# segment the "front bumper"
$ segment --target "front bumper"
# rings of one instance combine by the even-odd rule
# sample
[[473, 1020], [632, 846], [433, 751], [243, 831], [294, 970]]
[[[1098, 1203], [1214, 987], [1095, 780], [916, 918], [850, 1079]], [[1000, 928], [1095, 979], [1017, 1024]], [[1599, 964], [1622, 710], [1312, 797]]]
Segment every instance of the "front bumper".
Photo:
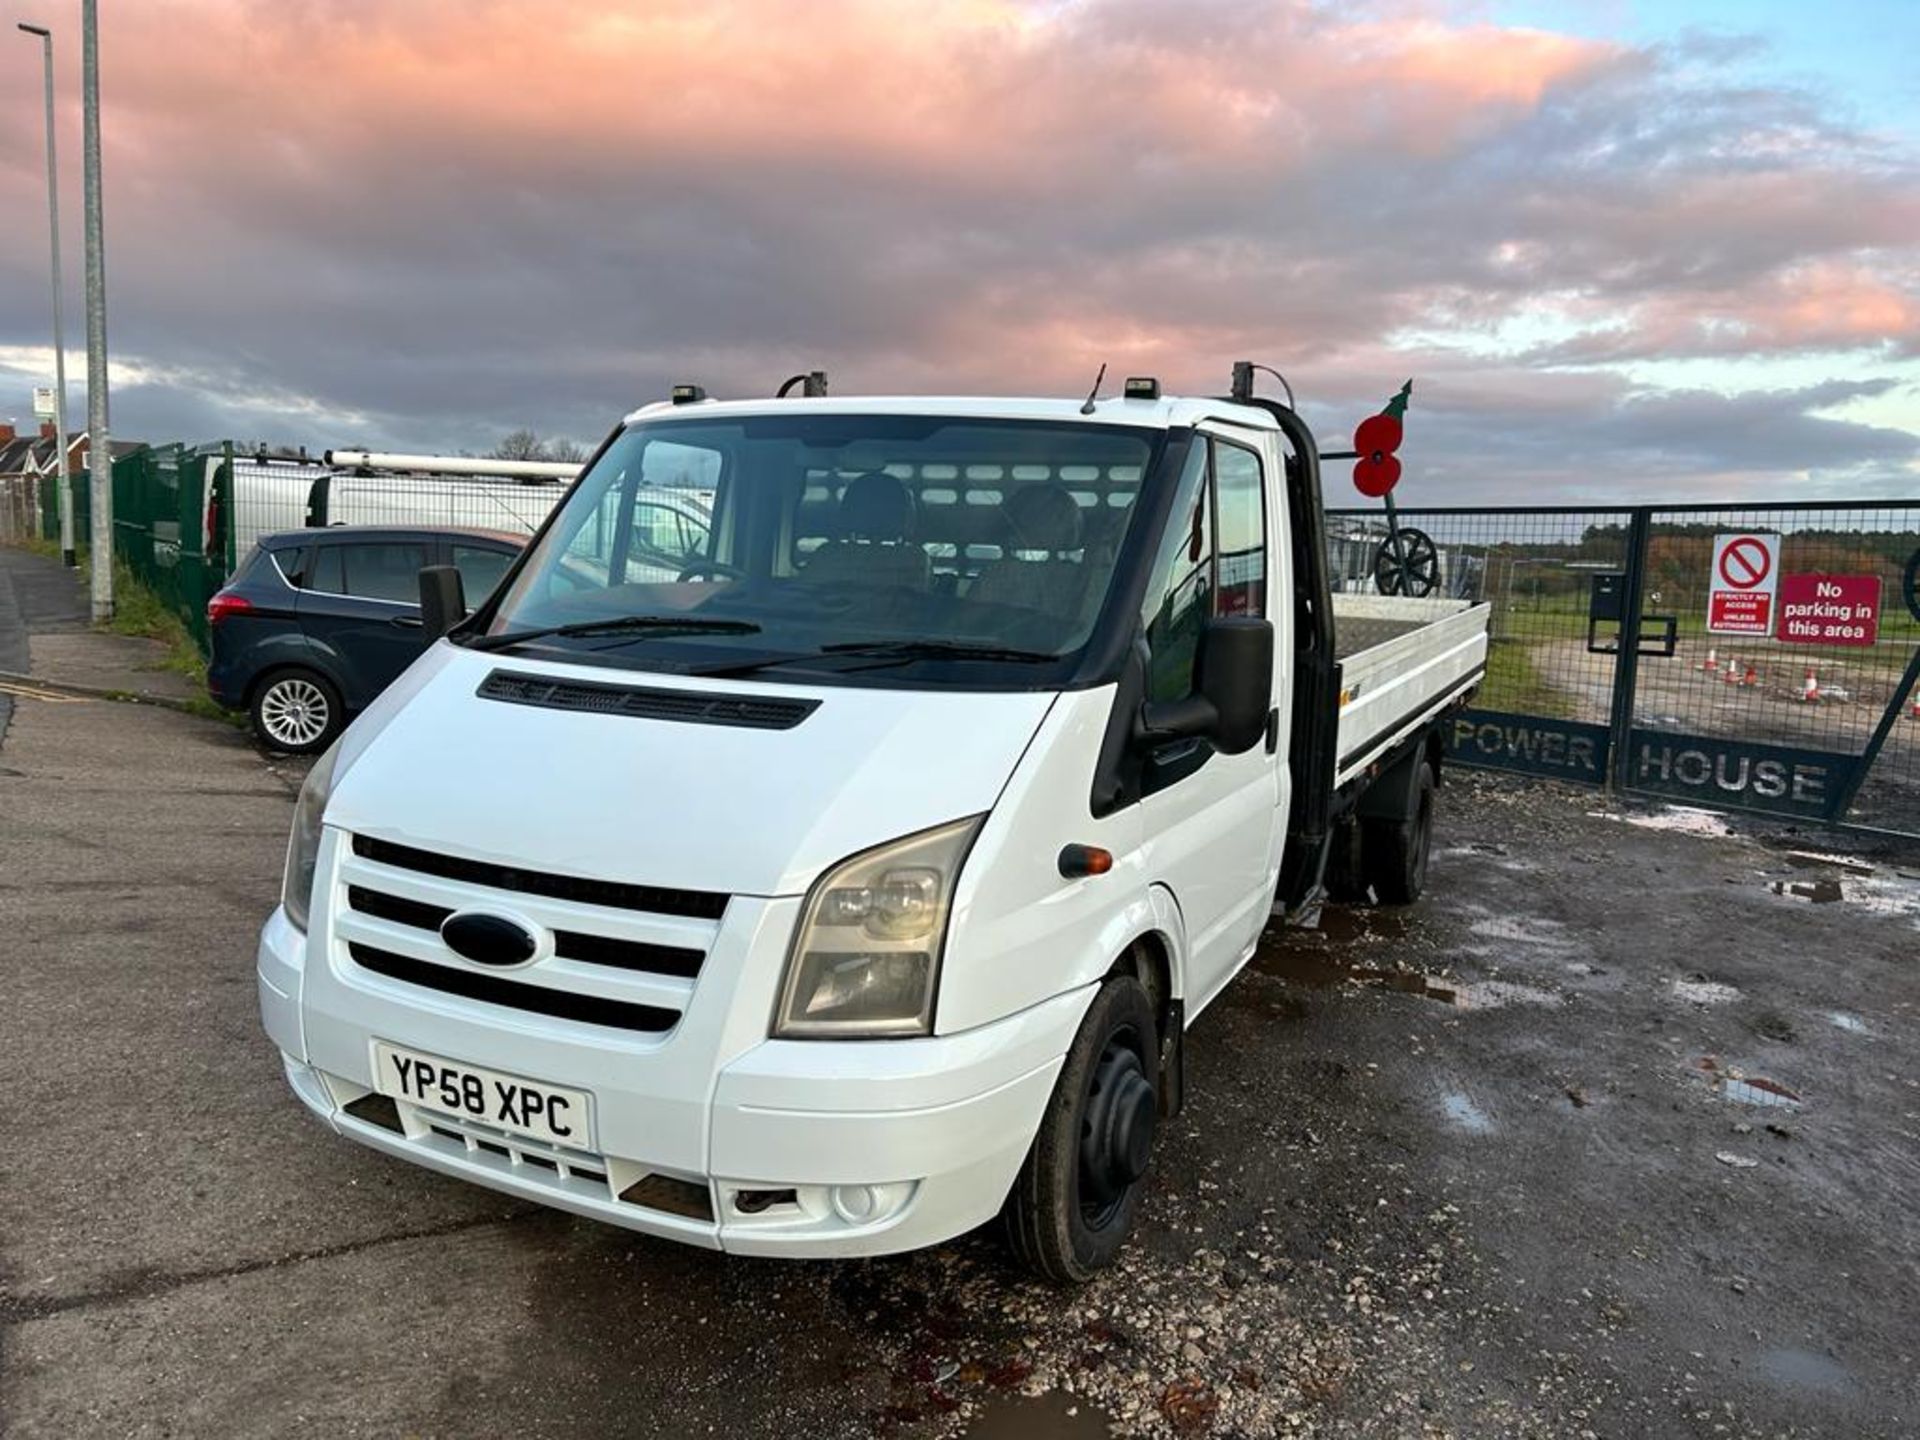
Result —
[[[262, 1015], [296, 1095], [341, 1134], [436, 1171], [623, 1227], [733, 1253], [801, 1258], [889, 1254], [941, 1242], [984, 1223], [999, 1210], [1028, 1148], [1093, 988], [1069, 992], [1003, 1020], [959, 1034], [918, 1040], [846, 1042], [760, 1040], [702, 1078], [707, 1105], [704, 1167], [692, 1171], [681, 1152], [665, 1167], [652, 1155], [568, 1151], [414, 1107], [373, 1101], [365, 1081], [308, 1063], [300, 996], [307, 940], [276, 911], [261, 934], [258, 965]], [[523, 1073], [529, 1078], [590, 1088], [602, 1137], [624, 1137], [622, 1148], [643, 1151], [649, 1100], [629, 1083], [594, 1085], [592, 1075]], [[435, 1049], [428, 1037], [366, 1031], [368, 1051], [376, 1038]], [[472, 1064], [501, 1063], [468, 1047], [463, 1053]], [[674, 1088], [684, 1094], [692, 1077], [680, 1076]]]

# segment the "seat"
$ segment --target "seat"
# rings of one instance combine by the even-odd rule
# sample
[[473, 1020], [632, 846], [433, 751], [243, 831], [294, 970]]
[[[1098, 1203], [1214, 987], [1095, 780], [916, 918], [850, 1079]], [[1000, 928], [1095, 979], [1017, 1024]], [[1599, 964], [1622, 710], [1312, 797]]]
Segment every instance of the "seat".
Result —
[[913, 541], [917, 517], [914, 496], [898, 478], [883, 471], [868, 471], [847, 483], [839, 500], [835, 521], [836, 534], [810, 556], [798, 577], [809, 584], [895, 588], [924, 592], [930, 587], [931, 567], [926, 551]]
[[1084, 544], [1081, 508], [1062, 485], [1048, 482], [1022, 486], [1003, 503], [1006, 557], [982, 571], [969, 592], [969, 599], [988, 604], [1033, 610], [1063, 621], [1080, 620], [1088, 567], [1076, 556]]

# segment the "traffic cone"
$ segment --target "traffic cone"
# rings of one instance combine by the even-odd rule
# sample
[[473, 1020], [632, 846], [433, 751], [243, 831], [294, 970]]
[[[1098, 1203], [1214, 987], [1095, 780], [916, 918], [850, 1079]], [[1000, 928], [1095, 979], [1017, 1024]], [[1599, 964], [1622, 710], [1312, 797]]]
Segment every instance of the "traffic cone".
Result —
[[1822, 698], [1814, 667], [1808, 665], [1803, 686], [1803, 692], [1800, 698], [1803, 703], [1816, 703]]
[[1917, 687], [1913, 694], [1910, 709], [1910, 718], [1916, 721], [1920, 721], [1920, 687]]
[[1750, 661], [1745, 670], [1743, 679], [1741, 683], [1746, 687], [1756, 687], [1759, 683], [1757, 670]]
[[1737, 660], [1730, 660], [1725, 669], [1723, 679], [1726, 686], [1739, 686], [1741, 673]]
[[1718, 670], [1717, 649], [1710, 647], [1707, 659], [1699, 668], [1704, 672], [1714, 672]]

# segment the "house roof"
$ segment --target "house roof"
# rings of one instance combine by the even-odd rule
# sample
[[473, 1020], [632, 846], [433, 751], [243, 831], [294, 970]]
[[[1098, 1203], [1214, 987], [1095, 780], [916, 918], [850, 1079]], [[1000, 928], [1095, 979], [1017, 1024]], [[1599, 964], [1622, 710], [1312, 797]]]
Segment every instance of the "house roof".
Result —
[[25, 472], [29, 467], [35, 445], [39, 443], [36, 436], [28, 435], [17, 437], [0, 445], [0, 474], [16, 474]]

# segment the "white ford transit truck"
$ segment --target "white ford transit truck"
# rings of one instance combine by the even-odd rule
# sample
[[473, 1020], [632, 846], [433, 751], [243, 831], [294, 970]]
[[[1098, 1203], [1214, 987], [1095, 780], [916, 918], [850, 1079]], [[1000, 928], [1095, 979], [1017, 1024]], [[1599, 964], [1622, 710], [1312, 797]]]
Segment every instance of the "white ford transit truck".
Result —
[[[449, 1175], [664, 1238], [760, 1256], [851, 1257], [929, 1246], [1001, 1216], [1015, 1255], [1050, 1279], [1078, 1282], [1110, 1261], [1135, 1222], [1158, 1130], [1181, 1109], [1185, 1032], [1249, 959], [1271, 919], [1309, 920], [1326, 891], [1410, 902], [1423, 885], [1441, 757], [1438, 721], [1472, 692], [1486, 665], [1486, 607], [1459, 600], [1329, 594], [1316, 442], [1294, 409], [1256, 395], [1242, 365], [1229, 399], [1163, 397], [1149, 380], [1110, 400], [837, 397], [716, 403], [691, 386], [628, 417], [598, 452], [491, 599], [463, 619], [451, 571], [422, 574], [429, 628], [447, 631], [314, 765], [298, 799], [281, 903], [264, 926], [256, 960], [263, 1019], [295, 1094], [342, 1135]], [[637, 513], [679, 492], [711, 497], [711, 517], [671, 575], [633, 534]]]

